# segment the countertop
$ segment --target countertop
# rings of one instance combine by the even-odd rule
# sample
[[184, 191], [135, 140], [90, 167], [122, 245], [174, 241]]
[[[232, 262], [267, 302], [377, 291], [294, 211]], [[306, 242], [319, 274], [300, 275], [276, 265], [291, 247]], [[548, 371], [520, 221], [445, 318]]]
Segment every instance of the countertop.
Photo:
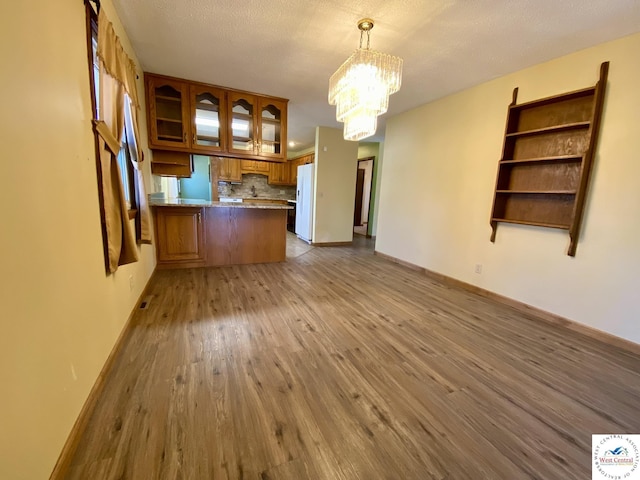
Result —
[[226, 208], [280, 209], [287, 210], [295, 208], [293, 206], [281, 204], [253, 202], [242, 203], [226, 202], [210, 201], [199, 199], [188, 199], [177, 198], [173, 199], [151, 199], [149, 203], [151, 206], [162, 207], [203, 207]]
[[222, 195], [221, 198], [227, 198], [237, 200], [237, 199], [241, 199], [244, 201], [261, 201], [259, 200], [271, 201], [288, 202], [295, 201], [295, 199], [291, 199], [271, 197], [264, 197], [260, 196], [256, 197], [238, 197], [226, 195]]

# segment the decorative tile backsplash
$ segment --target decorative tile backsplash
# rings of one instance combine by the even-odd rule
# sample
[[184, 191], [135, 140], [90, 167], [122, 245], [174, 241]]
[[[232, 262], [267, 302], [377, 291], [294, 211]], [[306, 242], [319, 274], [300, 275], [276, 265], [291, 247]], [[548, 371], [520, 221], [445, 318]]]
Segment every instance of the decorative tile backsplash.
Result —
[[252, 190], [254, 186], [257, 198], [292, 200], [296, 199], [296, 187], [290, 186], [286, 186], [270, 185], [267, 183], [268, 177], [264, 175], [254, 174], [242, 174], [242, 184], [232, 184], [228, 182], [218, 182], [218, 193], [220, 197], [241, 198], [248, 198], [253, 197]]

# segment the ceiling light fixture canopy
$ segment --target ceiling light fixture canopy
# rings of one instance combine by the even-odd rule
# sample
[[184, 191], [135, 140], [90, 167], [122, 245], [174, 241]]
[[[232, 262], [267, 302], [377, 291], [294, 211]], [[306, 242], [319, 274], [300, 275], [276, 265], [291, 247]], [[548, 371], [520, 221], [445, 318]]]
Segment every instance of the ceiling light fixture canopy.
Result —
[[[329, 104], [336, 105], [336, 116], [337, 120], [344, 123], [344, 130], [343, 135], [345, 140], [357, 141], [375, 134], [377, 127], [377, 117], [387, 111], [389, 96], [399, 90], [401, 85], [403, 60], [401, 58], [370, 49], [370, 32], [374, 25], [373, 20], [366, 18], [358, 21], [358, 27], [360, 31], [360, 46], [338, 69], [330, 78], [328, 98]], [[363, 49], [363, 38], [366, 33], [366, 47]]]

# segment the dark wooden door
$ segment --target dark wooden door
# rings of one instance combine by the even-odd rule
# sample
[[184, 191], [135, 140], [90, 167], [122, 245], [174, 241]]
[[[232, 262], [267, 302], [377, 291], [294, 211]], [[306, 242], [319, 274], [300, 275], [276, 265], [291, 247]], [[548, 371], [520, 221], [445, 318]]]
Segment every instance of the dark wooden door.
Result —
[[358, 169], [357, 172], [356, 190], [355, 197], [354, 220], [354, 226], [361, 226], [362, 224], [363, 189], [364, 185], [365, 171], [364, 169]]

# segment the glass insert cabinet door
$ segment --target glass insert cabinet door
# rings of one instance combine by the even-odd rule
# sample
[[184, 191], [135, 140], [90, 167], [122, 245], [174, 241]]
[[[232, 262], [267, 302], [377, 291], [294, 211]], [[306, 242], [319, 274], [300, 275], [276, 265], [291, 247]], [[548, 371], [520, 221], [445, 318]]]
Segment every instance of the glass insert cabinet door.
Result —
[[197, 86], [191, 85], [191, 92], [192, 120], [192, 133], [191, 146], [195, 149], [199, 149], [209, 151], [220, 151], [225, 149], [226, 145], [226, 139], [224, 99], [224, 92], [217, 89], [201, 86]]
[[184, 84], [167, 80], [151, 79], [150, 91], [153, 93], [151, 117], [152, 137], [153, 144], [161, 145], [183, 147], [188, 145], [186, 122], [187, 114], [187, 90]]
[[229, 151], [234, 151], [240, 153], [245, 153], [254, 154], [256, 150], [255, 131], [255, 97], [244, 95], [237, 93], [229, 93], [230, 127], [231, 136], [229, 144]]
[[258, 153], [263, 156], [267, 156], [282, 157], [284, 153], [283, 146], [283, 140], [286, 138], [285, 125], [287, 106], [286, 102], [269, 99], [264, 99], [260, 98], [258, 103], [259, 109], [259, 130], [260, 138], [258, 139], [259, 151]]

